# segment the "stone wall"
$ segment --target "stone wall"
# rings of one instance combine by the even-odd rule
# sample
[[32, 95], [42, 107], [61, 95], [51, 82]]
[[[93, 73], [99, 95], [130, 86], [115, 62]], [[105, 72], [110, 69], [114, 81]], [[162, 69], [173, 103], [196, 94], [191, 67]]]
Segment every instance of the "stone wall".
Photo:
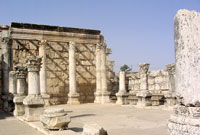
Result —
[[[154, 92], [159, 91], [164, 94], [169, 90], [168, 83], [169, 85], [169, 75], [167, 70], [156, 70], [154, 71], [149, 71], [148, 74], [148, 90], [153, 93]], [[129, 78], [129, 91], [132, 90], [136, 90], [134, 91], [140, 90], [140, 79], [139, 72], [132, 72], [128, 74]]]
[[[47, 59], [46, 64], [47, 86], [47, 93], [51, 95], [50, 104], [60, 104], [67, 103], [68, 98], [69, 86], [69, 73], [68, 75], [69, 70], [68, 63], [69, 57], [68, 52], [69, 46], [68, 42], [63, 42], [53, 41], [53, 40], [57, 36], [53, 37], [48, 37], [46, 48], [46, 57]], [[83, 41], [80, 41], [79, 35], [72, 33], [70, 34], [74, 34], [73, 39], [69, 40], [76, 42], [76, 50], [75, 54], [76, 58], [76, 76], [78, 92], [80, 93], [80, 102], [85, 103], [94, 102], [94, 93], [96, 89], [96, 67], [95, 62], [96, 62], [95, 58], [96, 44], [91, 41], [89, 36], [81, 39]], [[38, 40], [34, 40], [14, 39], [12, 44], [13, 54], [13, 65], [25, 65], [25, 59], [29, 56], [39, 56], [39, 45]], [[107, 58], [107, 62], [108, 80], [109, 88], [108, 90], [112, 91], [113, 75], [113, 70], [114, 62], [110, 61], [108, 55]], [[111, 50], [107, 48], [107, 55], [111, 53]], [[34, 33], [34, 29], [32, 32], [30, 29], [29, 33]], [[96, 41], [97, 43], [99, 39], [97, 37]], [[54, 32], [49, 32], [50, 35]]]

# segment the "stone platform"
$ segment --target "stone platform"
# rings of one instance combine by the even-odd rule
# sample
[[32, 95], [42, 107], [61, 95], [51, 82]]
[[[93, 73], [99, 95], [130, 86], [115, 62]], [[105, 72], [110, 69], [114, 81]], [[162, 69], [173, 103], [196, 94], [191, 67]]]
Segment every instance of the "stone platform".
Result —
[[71, 117], [71, 122], [69, 125], [69, 130], [57, 131], [51, 131], [45, 130], [40, 122], [25, 122], [47, 135], [60, 135], [58, 134], [66, 135], [70, 134], [71, 135], [81, 135], [84, 125], [92, 122], [98, 124], [104, 128], [108, 133], [108, 135], [132, 135], [133, 133], [136, 135], [146, 135], [150, 132], [154, 135], [168, 135], [167, 126], [167, 121], [170, 115], [173, 113], [172, 110], [164, 110], [165, 106], [152, 106], [140, 108], [136, 108], [136, 106], [130, 105], [122, 105], [124, 106], [113, 104], [103, 104], [105, 105], [97, 104], [82, 104], [78, 105], [61, 105], [48, 107], [45, 109], [52, 108], [63, 108]]

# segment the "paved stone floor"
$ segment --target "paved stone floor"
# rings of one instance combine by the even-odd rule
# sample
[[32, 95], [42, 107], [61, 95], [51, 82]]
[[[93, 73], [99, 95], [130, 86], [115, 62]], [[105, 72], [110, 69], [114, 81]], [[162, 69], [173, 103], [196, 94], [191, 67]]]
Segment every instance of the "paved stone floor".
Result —
[[43, 134], [37, 131], [23, 122], [22, 122], [15, 118], [1, 111], [0, 112], [0, 135], [43, 135]]
[[113, 104], [106, 105], [92, 104], [84, 104], [80, 105], [76, 105], [70, 106], [71, 105], [66, 105], [52, 106], [55, 107], [61, 107], [68, 111], [71, 116], [71, 121], [72, 121], [69, 126], [70, 129], [78, 133], [82, 132], [84, 123], [97, 123], [104, 127], [108, 132], [109, 135], [168, 135], [166, 124], [169, 117], [173, 112], [168, 110], [163, 110], [159, 108], [154, 108], [153, 110], [150, 106], [150, 108], [136, 108], [132, 106], [121, 106]]

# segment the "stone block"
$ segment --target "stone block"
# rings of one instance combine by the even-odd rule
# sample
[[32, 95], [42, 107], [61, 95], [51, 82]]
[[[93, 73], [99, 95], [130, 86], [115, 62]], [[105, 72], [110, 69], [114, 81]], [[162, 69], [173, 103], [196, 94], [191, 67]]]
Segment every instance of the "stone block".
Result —
[[85, 124], [83, 128], [83, 132], [82, 135], [108, 135], [107, 131], [102, 127], [100, 125], [96, 124]]
[[69, 124], [71, 120], [69, 115], [67, 115], [67, 113], [63, 110], [65, 109], [59, 108], [49, 108], [51, 109], [46, 109], [44, 112], [44, 114], [40, 116], [40, 120], [44, 127], [51, 130], [59, 129], [61, 130], [66, 129], [68, 128], [68, 124]]

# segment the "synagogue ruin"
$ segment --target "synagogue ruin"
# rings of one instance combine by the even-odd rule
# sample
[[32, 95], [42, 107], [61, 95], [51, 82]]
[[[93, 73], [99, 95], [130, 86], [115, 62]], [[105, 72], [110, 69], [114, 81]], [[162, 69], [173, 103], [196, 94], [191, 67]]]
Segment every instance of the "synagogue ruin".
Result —
[[[164, 106], [164, 108], [171, 108], [175, 107], [175, 114], [170, 116], [168, 128], [171, 135], [176, 135], [180, 134], [189, 135], [193, 134], [196, 135], [200, 132], [199, 121], [200, 111], [199, 74], [199, 68], [200, 24], [200, 14], [194, 11], [180, 10], [175, 17], [174, 23], [175, 51], [175, 63], [166, 64], [166, 68], [164, 69], [149, 71], [150, 63], [140, 63], [138, 67], [139, 71], [135, 72], [130, 71], [128, 72], [123, 71], [117, 72], [113, 72], [114, 62], [109, 59], [109, 55], [113, 52], [110, 48], [107, 48], [106, 40], [99, 30], [95, 30], [53, 26], [13, 22], [9, 25], [0, 25], [1, 69], [0, 82], [1, 80], [0, 91], [0, 108], [7, 112], [13, 112], [14, 116], [23, 116], [25, 121], [31, 122], [34, 121], [41, 121], [46, 128], [51, 129], [66, 129], [71, 120], [67, 113], [62, 108], [58, 109], [44, 109], [47, 107], [64, 104], [77, 105], [86, 103], [105, 104], [130, 105], [135, 107]], [[104, 135], [108, 134], [104, 129], [95, 124], [85, 126], [84, 132], [90, 132], [89, 127], [98, 127], [96, 131], [100, 133], [101, 129]]]

